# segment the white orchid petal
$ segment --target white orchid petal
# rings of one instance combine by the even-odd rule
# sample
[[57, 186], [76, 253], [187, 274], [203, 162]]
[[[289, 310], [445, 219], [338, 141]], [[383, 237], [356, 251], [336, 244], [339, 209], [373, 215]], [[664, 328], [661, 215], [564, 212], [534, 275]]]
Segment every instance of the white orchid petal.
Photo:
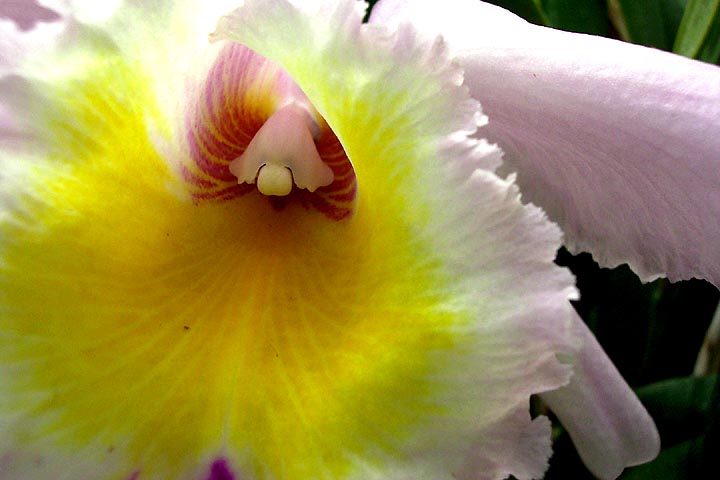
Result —
[[[200, 478], [221, 451], [230, 469], [261, 478], [450, 479], [538, 478], [546, 468], [551, 446], [547, 419], [530, 420], [527, 401], [531, 395], [567, 384], [572, 370], [556, 357], [576, 349], [568, 300], [576, 295], [571, 274], [552, 262], [562, 234], [537, 206], [522, 204], [516, 184], [491, 172], [500, 164], [500, 149], [470, 137], [484, 117], [462, 86], [460, 71], [441, 42], [420, 38], [411, 26], [395, 32], [362, 23], [362, 6], [352, 0], [325, 0], [309, 13], [307, 3], [266, 0], [246, 3], [219, 22], [213, 67], [184, 59], [197, 57], [199, 23], [170, 16], [151, 24], [134, 5], [92, 27], [108, 44], [83, 43], [47, 61], [48, 69], [24, 68], [33, 97], [23, 101], [39, 111], [32, 123], [50, 151], [7, 190], [16, 201], [3, 211], [0, 281], [4, 285], [0, 329], [12, 342], [0, 342], [0, 457], [15, 478], [51, 479], [57, 469], [67, 476], [85, 477], [85, 460], [110, 477]], [[211, 172], [229, 176], [229, 139], [253, 136], [231, 134], [285, 103], [273, 86], [284, 85], [287, 73], [318, 111], [318, 154], [330, 129], [344, 157], [331, 151], [361, 192], [352, 216], [335, 219], [308, 208], [292, 193], [283, 207], [250, 190], [231, 198], [192, 198], [191, 181], [168, 168], [168, 162], [203, 167], [205, 160], [220, 160], [198, 183], [212, 193]], [[157, 152], [158, 129], [176, 149]], [[257, 54], [276, 60], [283, 75], [261, 62]], [[149, 41], [166, 27], [169, 37]], [[338, 191], [338, 202], [356, 191]], [[133, 34], [132, 21], [142, 24], [141, 32]]]
[[700, 276], [720, 286], [720, 251], [713, 240], [720, 237], [720, 120], [720, 68], [659, 51], [602, 38], [557, 31], [534, 26], [500, 8], [473, 0], [455, 0], [441, 4], [429, 1], [409, 2], [382, 0], [375, 9], [371, 21], [382, 23], [407, 21], [431, 33], [440, 32], [459, 56], [466, 72], [466, 83], [489, 117], [489, 125], [479, 133], [500, 144], [506, 153], [505, 171], [516, 171], [525, 198], [543, 207], [564, 230], [568, 246], [574, 251], [590, 251], [604, 267], [627, 263], [646, 281], [667, 275], [672, 281]]
[[569, 385], [556, 390], [540, 395], [555, 413], [567, 430], [586, 466], [599, 478], [604, 480], [618, 478], [624, 467], [644, 463], [656, 457], [660, 448], [660, 439], [653, 420], [607, 356], [587, 326], [576, 315], [575, 322], [583, 343], [578, 355], [572, 362], [574, 373]]
[[30, 53], [52, 48], [65, 27], [63, 22], [38, 23], [31, 30], [22, 30], [16, 22], [0, 16], [0, 78], [12, 74], [22, 62]]

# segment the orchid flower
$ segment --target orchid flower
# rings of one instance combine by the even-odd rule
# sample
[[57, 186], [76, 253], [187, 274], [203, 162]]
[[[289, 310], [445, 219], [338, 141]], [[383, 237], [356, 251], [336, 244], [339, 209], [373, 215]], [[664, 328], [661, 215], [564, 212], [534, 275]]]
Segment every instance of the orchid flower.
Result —
[[655, 424], [570, 305], [577, 295], [572, 274], [552, 262], [563, 240], [576, 250], [588, 249], [605, 265], [628, 261], [643, 278], [701, 276], [719, 284], [720, 258], [711, 241], [719, 236], [720, 69], [644, 48], [531, 26], [503, 9], [468, 0], [434, 3], [381, 0], [364, 24], [365, 3], [351, 0], [163, 0], [154, 2], [54, 0], [34, 24], [30, 5], [0, 23], [0, 144], [2, 148], [0, 190], [0, 479], [460, 479], [541, 478], [551, 453], [549, 419], [529, 416], [529, 396], [539, 394], [565, 424], [587, 466], [600, 478], [616, 478], [624, 467], [653, 459], [660, 446]]

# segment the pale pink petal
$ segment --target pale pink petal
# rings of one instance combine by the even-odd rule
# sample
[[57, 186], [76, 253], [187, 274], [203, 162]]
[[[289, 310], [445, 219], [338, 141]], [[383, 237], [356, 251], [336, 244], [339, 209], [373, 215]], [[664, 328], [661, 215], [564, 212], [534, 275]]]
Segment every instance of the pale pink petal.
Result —
[[[531, 420], [527, 407], [524, 411], [516, 409], [493, 428], [482, 432], [482, 441], [470, 450], [466, 465], [456, 476], [460, 479], [483, 479], [507, 477], [512, 473], [516, 479], [531, 479], [542, 478], [547, 466], [547, 460], [551, 454], [551, 447], [548, 439], [551, 434], [551, 424], [547, 417], [541, 416]], [[513, 470], [508, 469], [506, 465], [513, 465]], [[491, 471], [495, 476], [491, 476]]]
[[23, 30], [20, 25], [28, 25], [25, 23], [19, 24], [12, 20], [0, 15], [0, 78], [10, 74], [23, 62], [28, 55], [34, 51], [41, 51], [52, 47], [66, 26], [60, 21], [38, 23], [32, 28], [28, 30]]
[[658, 455], [660, 447], [660, 439], [653, 420], [602, 349], [593, 335], [580, 318], [576, 317], [576, 325], [584, 342], [576, 358], [571, 360], [574, 370], [570, 384], [557, 390], [540, 395], [555, 413], [568, 431], [585, 465], [600, 479], [613, 479], [619, 476], [624, 467], [648, 462]]
[[542, 206], [564, 231], [571, 251], [590, 251], [603, 267], [627, 263], [646, 281], [667, 275], [672, 281], [700, 276], [720, 286], [720, 253], [716, 242], [720, 234], [720, 68], [667, 53], [606, 39], [533, 26], [503, 9], [473, 0], [455, 0], [447, 2], [382, 0], [373, 12], [372, 21], [382, 23], [409, 22], [433, 35], [441, 32], [464, 66], [467, 84], [489, 118], [489, 125], [479, 133], [501, 146], [506, 153], [504, 171], [518, 171], [518, 182], [526, 199]]

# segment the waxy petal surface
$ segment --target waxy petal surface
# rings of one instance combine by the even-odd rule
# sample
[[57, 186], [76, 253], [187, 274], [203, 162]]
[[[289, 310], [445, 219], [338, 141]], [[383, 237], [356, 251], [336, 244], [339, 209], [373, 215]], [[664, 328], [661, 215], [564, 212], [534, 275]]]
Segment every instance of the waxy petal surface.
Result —
[[658, 455], [660, 448], [660, 439], [653, 421], [630, 387], [626, 384], [593, 335], [581, 319], [576, 316], [575, 323], [582, 339], [582, 349], [571, 361], [574, 373], [570, 383], [560, 389], [542, 394], [542, 398], [556, 414], [569, 433], [584, 463], [597, 478], [612, 480], [622, 473], [623, 466], [632, 466], [650, 461]]
[[627, 263], [646, 282], [663, 275], [675, 281], [699, 276], [720, 286], [720, 252], [716, 245], [720, 230], [720, 68], [659, 51], [607, 39], [552, 30], [535, 26], [498, 7], [473, 0], [443, 2], [382, 0], [375, 9], [371, 21], [381, 23], [409, 22], [432, 34], [441, 32], [466, 71], [466, 82], [491, 121], [481, 134], [505, 150], [505, 171], [517, 171], [524, 198], [543, 207], [564, 231], [566, 243], [572, 251], [589, 251], [603, 267]]
[[41, 9], [28, 11], [22, 8], [18, 1], [18, 4], [9, 6], [0, 5], [0, 79], [12, 72], [13, 68], [33, 50], [50, 47], [64, 27], [62, 23], [57, 21], [59, 17], [56, 13], [53, 17], [51, 10]]

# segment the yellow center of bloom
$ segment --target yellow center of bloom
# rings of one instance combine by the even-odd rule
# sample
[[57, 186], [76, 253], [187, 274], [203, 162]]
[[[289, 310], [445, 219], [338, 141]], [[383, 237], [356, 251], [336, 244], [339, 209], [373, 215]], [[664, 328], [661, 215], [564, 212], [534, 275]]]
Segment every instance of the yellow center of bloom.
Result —
[[[122, 63], [108, 59], [93, 68], [93, 80], [59, 86], [51, 95], [67, 100], [62, 116], [48, 110], [49, 162], [33, 168], [30, 195], [2, 227], [0, 320], [2, 371], [0, 410], [33, 418], [15, 437], [29, 452], [47, 443], [73, 451], [87, 449], [93, 461], [111, 463], [119, 458], [137, 466], [145, 478], [172, 478], [188, 468], [188, 463], [226, 450], [258, 479], [339, 478], [353, 469], [358, 456], [370, 463], [411, 456], [413, 438], [431, 429], [453, 429], [455, 407], [464, 405], [442, 374], [466, 358], [462, 331], [474, 317], [452, 294], [452, 283], [406, 211], [405, 197], [392, 194], [398, 182], [378, 175], [364, 185], [362, 206], [349, 221], [335, 223], [317, 211], [292, 203], [279, 212], [260, 194], [249, 194], [221, 203], [197, 203], [187, 191], [188, 183], [160, 154], [148, 133], [151, 123], [160, 137], [166, 129], [144, 84]], [[327, 166], [311, 155], [271, 157], [272, 143], [239, 160], [255, 169], [259, 191], [267, 195], [283, 195], [294, 185], [311, 190], [327, 183]], [[315, 148], [307, 126], [283, 130], [303, 137], [289, 145]], [[368, 143], [358, 155], [391, 161], [386, 152]], [[307, 167], [316, 170], [315, 183], [305, 183], [298, 172]], [[141, 104], [147, 109], [142, 116], [128, 106]], [[299, 120], [291, 109], [290, 125]], [[337, 125], [350, 132], [353, 125]]]

